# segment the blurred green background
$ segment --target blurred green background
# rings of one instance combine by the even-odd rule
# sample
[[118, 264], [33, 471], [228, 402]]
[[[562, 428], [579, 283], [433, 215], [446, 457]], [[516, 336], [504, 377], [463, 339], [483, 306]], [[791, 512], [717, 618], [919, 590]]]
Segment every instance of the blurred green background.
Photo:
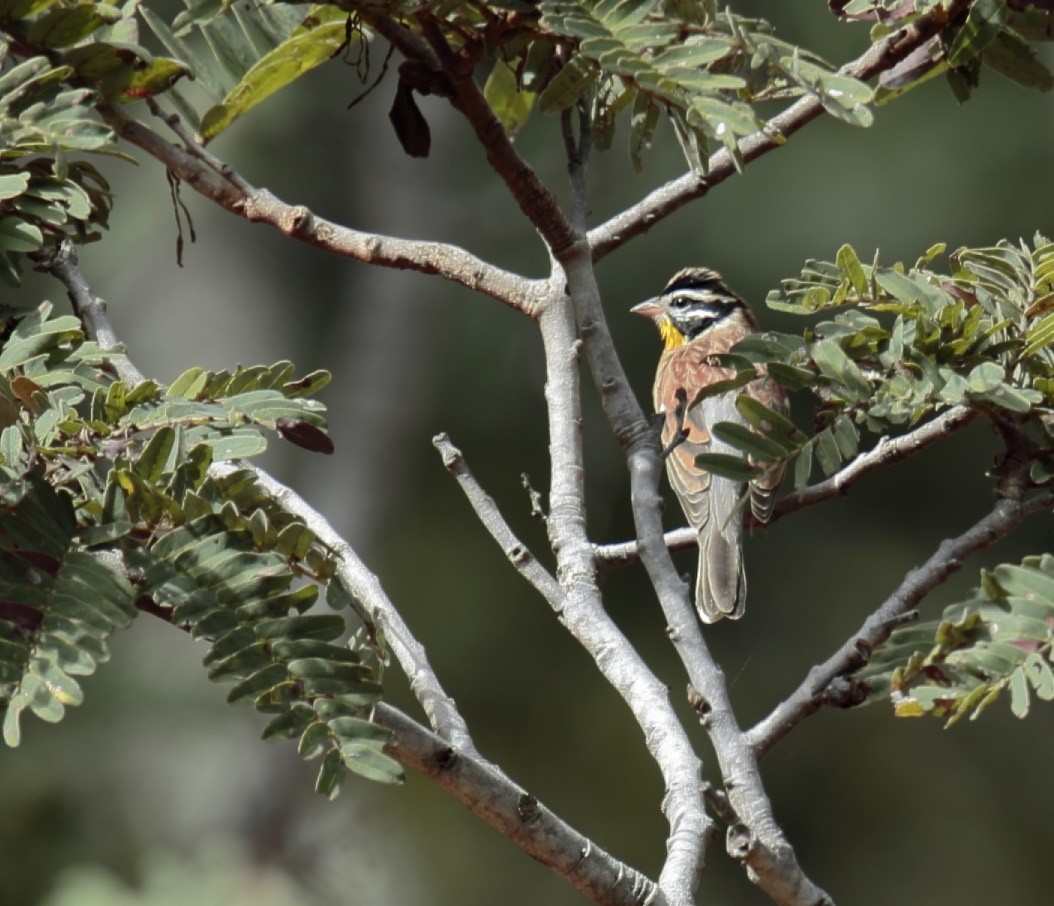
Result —
[[[484, 534], [430, 445], [432, 434], [446, 430], [535, 554], [547, 553], [543, 529], [530, 518], [521, 472], [543, 491], [548, 484], [540, 341], [532, 324], [499, 304], [433, 278], [342, 261], [230, 216], [183, 188], [198, 236], [177, 267], [174, 216], [161, 166], [146, 158], [140, 166], [110, 166], [118, 202], [109, 236], [81, 252], [82, 266], [142, 370], [167, 381], [191, 365], [220, 367], [292, 358], [302, 371], [329, 367], [336, 379], [325, 393], [338, 454], [329, 459], [282, 447], [266, 463], [326, 513], [378, 573], [465, 714], [482, 752], [599, 844], [655, 877], [665, 855], [661, 781], [623, 704]], [[224, 705], [225, 689], [205, 680], [199, 648], [176, 630], [145, 616], [114, 642], [112, 662], [85, 683], [87, 702], [54, 728], [27, 717], [22, 748], [0, 752], [0, 902], [5, 906], [202, 903], [318, 906], [579, 903], [580, 896], [419, 776], [392, 790], [353, 780], [334, 804], [312, 793], [315, 766], [299, 762], [292, 745], [259, 742], [260, 719]], [[681, 266], [706, 262], [756, 304], [808, 257], [832, 258], [840, 243], [851, 242], [863, 258], [913, 259], [934, 242], [976, 246], [1052, 230], [1054, 126], [1050, 101], [986, 73], [973, 101], [961, 108], [937, 81], [880, 110], [870, 131], [823, 120], [603, 262], [598, 271], [610, 324], [639, 397], [647, 401], [659, 344], [653, 330], [627, 312]], [[1045, 903], [1051, 838], [1046, 777], [1054, 737], [1049, 704], [1017, 722], [1002, 702], [977, 721], [946, 731], [932, 721], [895, 721], [886, 707], [819, 713], [783, 742], [762, 764], [775, 808], [807, 872], [841, 903]], [[707, 630], [744, 725], [759, 719], [855, 628], [911, 567], [989, 510], [993, 440], [981, 426], [855, 488], [850, 496], [789, 518], [749, 541], [750, 612], [744, 621]], [[214, 144], [253, 183], [357, 229], [454, 242], [502, 266], [541, 277], [546, 261], [536, 237], [490, 172], [467, 127], [436, 99], [420, 101], [433, 133], [432, 156], [418, 161], [404, 156], [385, 117], [395, 86], [392, 72], [363, 104], [344, 110], [362, 89], [353, 68], [334, 62], [261, 107]], [[589, 529], [598, 542], [632, 537], [625, 467], [586, 380]], [[681, 702], [685, 683], [642, 571], [632, 567], [605, 578], [608, 609]], [[684, 168], [671, 133], [661, 132], [642, 177], [627, 164], [622, 131], [612, 152], [593, 158], [592, 223], [598, 223]], [[780, 35], [843, 62], [866, 47], [866, 27], [838, 25], [822, 3], [752, 3], [736, 7], [775, 20]], [[924, 605], [930, 616], [975, 584], [979, 567], [1050, 549], [1050, 519], [1035, 518], [1004, 544], [974, 560]], [[557, 121], [537, 118], [519, 140], [521, 149], [563, 198], [565, 178]], [[766, 903], [717, 846], [710, 851], [699, 902]], [[395, 669], [387, 678], [393, 704], [420, 713]], [[22, 292], [61, 300], [60, 287], [34, 277]], [[764, 326], [794, 330], [803, 325], [760, 311]], [[693, 730], [713, 778], [704, 734]]]

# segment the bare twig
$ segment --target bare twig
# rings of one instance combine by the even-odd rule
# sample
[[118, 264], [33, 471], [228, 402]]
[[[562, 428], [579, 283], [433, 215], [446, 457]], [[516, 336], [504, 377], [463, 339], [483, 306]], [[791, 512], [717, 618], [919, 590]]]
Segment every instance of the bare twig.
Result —
[[[671, 181], [652, 192], [637, 204], [625, 210], [589, 232], [589, 241], [595, 260], [600, 260], [636, 236], [645, 232], [689, 202], [703, 196], [738, 171], [728, 151], [721, 150], [710, 157], [706, 175], [689, 173]], [[842, 67], [838, 72], [865, 80], [893, 67], [914, 50], [930, 39], [953, 18], [969, 6], [969, 0], [955, 0], [948, 9], [937, 8], [877, 42], [855, 60]], [[800, 99], [766, 123], [762, 130], [742, 140], [739, 144], [743, 163], [748, 163], [780, 146], [787, 138], [825, 112], [818, 97], [808, 96]]]
[[[908, 458], [970, 424], [979, 415], [978, 410], [964, 405], [957, 405], [908, 433], [895, 437], [882, 437], [871, 450], [861, 454], [828, 479], [788, 495], [778, 502], [768, 525], [799, 510], [846, 494], [856, 482], [878, 470]], [[637, 562], [640, 558], [638, 542], [631, 541], [597, 546], [596, 555], [602, 569], [609, 569]], [[688, 548], [697, 545], [698, 537], [694, 529], [687, 527], [667, 532], [663, 538], [670, 551]], [[755, 520], [749, 525], [758, 525]]]
[[563, 593], [557, 581], [540, 563], [514, 533], [500, 512], [493, 498], [484, 491], [470, 471], [460, 450], [453, 444], [444, 432], [433, 438], [433, 444], [440, 453], [445, 467], [455, 477], [483, 526], [499, 545], [514, 568], [556, 609], [562, 607]]
[[551, 869], [596, 903], [612, 906], [642, 906], [655, 903], [658, 892], [654, 882], [610, 855], [561, 819], [492, 764], [454, 750], [446, 742], [391, 706], [380, 704], [375, 713], [375, 721], [395, 732], [398, 744], [388, 751], [404, 764], [431, 779], [534, 858]]
[[[182, 148], [167, 141], [143, 123], [129, 117], [120, 109], [103, 105], [99, 112], [117, 134], [159, 160], [171, 172], [200, 194], [241, 218], [270, 225], [288, 236], [336, 255], [371, 264], [437, 275], [493, 298], [531, 317], [537, 317], [538, 292], [544, 289], [543, 281], [532, 281], [494, 266], [456, 246], [444, 243], [403, 239], [355, 230], [318, 216], [304, 206], [287, 204], [266, 189], [254, 187], [229, 165], [220, 161], [193, 141], [187, 130], [180, 126], [177, 134], [186, 146]], [[170, 117], [165, 119], [170, 125], [180, 122]]]
[[990, 513], [957, 537], [943, 541], [925, 563], [909, 571], [899, 586], [864, 622], [860, 628], [827, 660], [811, 669], [803, 682], [766, 717], [747, 732], [747, 741], [761, 756], [766, 753], [799, 723], [822, 706], [832, 683], [838, 678], [866, 663], [868, 653], [885, 640], [901, 621], [901, 617], [910, 611], [932, 590], [961, 568], [964, 558], [986, 549], [1015, 529], [1026, 516], [1050, 507], [1054, 502], [1054, 491], [1048, 490], [1027, 499], [1000, 497]]

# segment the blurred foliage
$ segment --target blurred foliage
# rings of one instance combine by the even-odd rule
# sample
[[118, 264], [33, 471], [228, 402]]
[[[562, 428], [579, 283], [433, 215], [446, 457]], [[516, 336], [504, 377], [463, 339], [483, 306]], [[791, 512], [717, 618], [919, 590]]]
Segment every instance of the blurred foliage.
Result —
[[113, 874], [96, 867], [82, 866], [68, 869], [60, 876], [52, 892], [41, 906], [183, 906], [189, 902], [200, 906], [310, 906], [311, 900], [307, 893], [284, 875], [252, 863], [229, 842], [221, 839], [209, 841], [200, 847], [194, 858], [185, 860], [173, 853], [155, 852], [145, 859], [139, 882], [134, 888]]

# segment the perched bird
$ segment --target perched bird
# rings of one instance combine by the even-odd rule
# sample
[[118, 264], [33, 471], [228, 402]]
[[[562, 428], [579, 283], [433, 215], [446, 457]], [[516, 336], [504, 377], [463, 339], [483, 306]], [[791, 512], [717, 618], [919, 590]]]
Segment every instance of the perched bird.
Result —
[[[730, 379], [736, 371], [717, 365], [712, 356], [727, 352], [736, 343], [757, 330], [757, 323], [745, 302], [727, 287], [719, 273], [706, 268], [687, 268], [674, 275], [660, 295], [634, 306], [631, 312], [653, 319], [664, 343], [652, 391], [656, 411], [665, 415], [661, 437], [668, 454], [666, 463], [669, 481], [689, 522], [698, 533], [699, 565], [696, 588], [696, 606], [702, 620], [710, 624], [724, 617], [738, 619], [745, 612], [746, 580], [741, 549], [744, 518], [739, 505], [744, 493], [744, 483], [713, 475], [696, 465], [696, 455], [707, 452], [741, 453], [710, 434], [709, 426], [721, 422], [748, 424], [735, 405], [739, 394], [747, 393], [781, 414], [788, 408], [783, 388], [764, 375], [740, 389], [696, 401], [700, 391], [718, 381]], [[774, 504], [774, 494], [784, 471], [781, 464], [768, 468], [750, 487], [751, 508], [757, 520], [768, 521]], [[681, 433], [684, 439], [670, 449]], [[678, 391], [683, 391], [683, 402], [678, 401]]]

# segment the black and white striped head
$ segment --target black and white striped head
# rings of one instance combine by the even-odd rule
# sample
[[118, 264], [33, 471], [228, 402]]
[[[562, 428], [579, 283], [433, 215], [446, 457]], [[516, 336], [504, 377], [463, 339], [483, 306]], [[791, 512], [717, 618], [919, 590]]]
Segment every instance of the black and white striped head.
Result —
[[716, 271], [701, 266], [682, 269], [672, 277], [660, 295], [633, 306], [632, 312], [653, 319], [658, 327], [666, 348], [677, 347], [693, 340], [745, 307], [743, 300], [730, 290]]

